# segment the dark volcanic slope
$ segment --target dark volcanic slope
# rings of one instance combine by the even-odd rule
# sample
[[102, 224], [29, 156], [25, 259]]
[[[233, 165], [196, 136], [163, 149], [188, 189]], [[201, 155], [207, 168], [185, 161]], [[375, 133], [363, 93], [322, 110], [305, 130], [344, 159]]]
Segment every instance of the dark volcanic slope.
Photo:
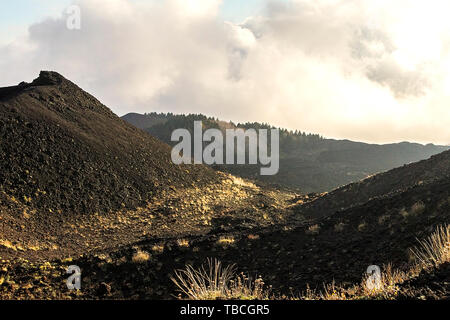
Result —
[[298, 211], [307, 216], [319, 217], [329, 215], [342, 210], [362, 204], [374, 198], [380, 198], [400, 193], [412, 187], [419, 185], [426, 185], [433, 182], [450, 177], [450, 150], [434, 156], [429, 159], [398, 168], [371, 177], [359, 182], [350, 184], [335, 190], [316, 200], [307, 204], [298, 206]]
[[172, 186], [181, 187], [208, 183], [217, 179], [213, 171], [203, 166], [183, 167], [173, 165], [170, 158], [170, 151], [168, 146], [122, 120], [96, 99], [57, 73], [44, 71], [30, 84], [22, 83], [17, 87], [0, 88], [0, 188], [15, 199], [35, 208], [56, 211], [81, 213], [111, 211], [121, 207], [135, 207], [143, 204], [153, 195]]
[[[308, 283], [313, 288], [322, 289], [323, 283], [330, 283], [334, 279], [338, 283], [359, 283], [368, 266], [373, 264], [380, 265], [393, 263], [394, 267], [403, 268], [410, 263], [409, 249], [417, 244], [416, 238], [424, 240], [437, 226], [448, 222], [450, 217], [450, 179], [444, 179], [433, 183], [414, 187], [403, 193], [382, 199], [375, 199], [361, 206], [346, 210], [330, 217], [326, 217], [312, 223], [318, 226], [312, 230], [307, 225], [294, 228], [272, 231], [252, 230], [252, 235], [256, 234], [260, 237], [247, 237], [244, 232], [232, 246], [222, 248], [215, 243], [219, 237], [193, 241], [191, 248], [176, 249], [176, 245], [172, 245], [172, 250], [152, 259], [151, 265], [145, 266], [145, 270], [136, 270], [132, 264], [122, 265], [123, 268], [130, 267], [129, 271], [121, 273], [129, 275], [141, 273], [144, 278], [149, 276], [145, 287], [136, 289], [146, 297], [158, 298], [156, 293], [151, 294], [148, 288], [157, 288], [161, 285], [166, 298], [171, 298], [166, 292], [173, 293], [177, 290], [169, 281], [169, 274], [175, 269], [182, 268], [185, 262], [195, 261], [197, 266], [209, 257], [216, 257], [226, 264], [237, 264], [239, 269], [251, 275], [261, 275], [268, 285], [273, 285], [275, 292], [293, 293], [305, 290]], [[104, 274], [107, 279], [96, 279], [93, 284], [106, 281], [116, 288], [120, 288], [120, 282], [113, 271], [115, 267], [113, 263]], [[89, 269], [97, 264], [92, 261], [77, 262]], [[141, 244], [144, 250], [151, 250], [153, 242]], [[117, 256], [131, 256], [131, 247], [128, 252], [119, 252]], [[153, 272], [159, 264], [164, 267], [158, 272]], [[134, 282], [130, 275], [126, 281]], [[443, 275], [448, 281], [449, 273]]]
[[[218, 243], [222, 234], [210, 233], [200, 236], [187, 237], [189, 246], [179, 246], [176, 238], [150, 238], [132, 245], [119, 247], [102, 255], [85, 256], [66, 263], [58, 262], [54, 265], [64, 271], [69, 263], [80, 266], [85, 276], [81, 296], [76, 296], [65, 289], [63, 279], [65, 275], [61, 270], [62, 277], [55, 279], [42, 278], [44, 282], [49, 284], [46, 290], [52, 289], [59, 294], [72, 295], [72, 298], [143, 299], [173, 298], [178, 290], [169, 278], [175, 269], [184, 268], [186, 263], [193, 264], [197, 267], [211, 257], [220, 259], [225, 265], [237, 264], [238, 269], [252, 276], [261, 275], [267, 285], [272, 285], [275, 293], [296, 294], [306, 290], [308, 283], [312, 289], [322, 289], [324, 283], [331, 283], [334, 279], [338, 285], [349, 285], [359, 283], [368, 266], [375, 264], [381, 266], [392, 262], [394, 268], [407, 269], [411, 264], [409, 248], [418, 244], [416, 238], [424, 239], [438, 226], [448, 222], [450, 218], [450, 179], [446, 178], [429, 184], [415, 186], [402, 193], [379, 199], [375, 199], [364, 204], [296, 227], [272, 228], [235, 231], [230, 234], [236, 241], [225, 245]], [[448, 296], [448, 266], [444, 266], [431, 275], [424, 274], [402, 286], [401, 295], [410, 294], [431, 296]], [[43, 273], [35, 266], [30, 269], [16, 267], [16, 282], [25, 285], [30, 279], [29, 272]], [[23, 290], [0, 286], [0, 295], [16, 297], [30, 293]], [[151, 257], [147, 263], [135, 263], [132, 258], [137, 249], [151, 253]], [[33, 290], [33, 294], [40, 298], [48, 297], [48, 292]], [[428, 286], [432, 289], [423, 292]], [[104, 284], [108, 285], [107, 291]]]

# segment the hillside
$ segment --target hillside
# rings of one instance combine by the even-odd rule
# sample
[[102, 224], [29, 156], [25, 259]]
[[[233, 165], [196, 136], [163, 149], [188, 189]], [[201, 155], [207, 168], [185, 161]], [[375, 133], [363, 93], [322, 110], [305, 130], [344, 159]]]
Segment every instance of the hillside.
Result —
[[51, 72], [41, 72], [40, 76], [30, 84], [23, 83], [17, 87], [0, 90], [0, 174], [1, 188], [9, 195], [35, 208], [78, 214], [116, 210], [122, 207], [133, 208], [144, 205], [148, 199], [171, 186], [192, 186], [196, 184], [205, 184], [216, 181], [216, 175], [213, 171], [201, 166], [187, 168], [173, 165], [170, 158], [170, 150], [168, 146], [123, 121], [97, 100], [57, 73]]
[[262, 226], [274, 223], [279, 218], [263, 219], [260, 205], [271, 207], [265, 211], [284, 210], [293, 195], [275, 190], [262, 190], [254, 184], [213, 170], [205, 166], [180, 166], [172, 164], [169, 146], [122, 120], [96, 99], [59, 74], [44, 71], [31, 83], [0, 89], [0, 258], [23, 258], [34, 261], [81, 255], [94, 250], [108, 250], [133, 243], [147, 237], [207, 233], [221, 227], [220, 220], [232, 216], [249, 224]]
[[[161, 265], [166, 269], [171, 270], [182, 268], [185, 261], [192, 261], [197, 266], [209, 257], [216, 257], [226, 264], [237, 264], [240, 271], [253, 275], [261, 275], [267, 285], [271, 285], [276, 293], [293, 294], [300, 295], [306, 291], [308, 285], [313, 289], [322, 289], [324, 283], [330, 283], [334, 280], [338, 285], [349, 286], [360, 281], [368, 266], [375, 264], [381, 266], [391, 263], [395, 269], [405, 270], [413, 261], [409, 249], [417, 245], [417, 239], [424, 239], [438, 226], [450, 222], [450, 178], [446, 177], [410, 187], [382, 198], [373, 199], [330, 216], [314, 219], [300, 220], [298, 224], [290, 223], [269, 228], [238, 231], [189, 238], [190, 246], [186, 248], [177, 247], [175, 239], [158, 240], [140, 243], [139, 249], [150, 252], [155, 243], [164, 244], [165, 250], [153, 257], [151, 264], [137, 267], [130, 264], [122, 265], [123, 270], [135, 270], [139, 273], [146, 274], [154, 267]], [[422, 272], [417, 279], [413, 279], [402, 285], [402, 297], [407, 298], [417, 298], [427, 291], [426, 296], [430, 298], [448, 298], [450, 292], [448, 267], [443, 266], [436, 274]], [[148, 286], [153, 286], [156, 282], [163, 289], [152, 292], [152, 297], [166, 297], [163, 292], [173, 292], [177, 289], [158, 272], [148, 278]], [[133, 252], [131, 248], [113, 253], [115, 257], [129, 256]], [[224, 237], [235, 239], [231, 244], [221, 245], [219, 240]], [[438, 165], [429, 161], [421, 164], [422, 168], [431, 168]], [[114, 287], [115, 280], [106, 273], [107, 281]], [[142, 298], [150, 294], [143, 289], [137, 292]], [[112, 291], [111, 296], [120, 297], [124, 292]], [[406, 169], [402, 173], [405, 180], [411, 174]], [[81, 262], [87, 267], [92, 264], [88, 259]], [[446, 160], [440, 158], [444, 166]], [[127, 278], [129, 282], [133, 282], [132, 278]]]
[[299, 213], [308, 216], [328, 216], [336, 212], [360, 205], [370, 200], [384, 198], [399, 194], [417, 186], [426, 185], [441, 180], [450, 179], [450, 151], [447, 151], [431, 157], [430, 159], [407, 165], [370, 177], [361, 181], [344, 186], [324, 195], [316, 200], [304, 205], [301, 200], [297, 207]]
[[[449, 147], [402, 142], [393, 144], [380, 145], [341, 140], [326, 139], [317, 134], [307, 134], [303, 132], [280, 129], [280, 172], [274, 176], [259, 176], [259, 166], [245, 165], [214, 165], [215, 169], [225, 171], [238, 176], [259, 180], [266, 183], [299, 189], [302, 193], [319, 192], [329, 191], [352, 182], [358, 181], [376, 173], [386, 171], [410, 163], [426, 159], [433, 155], [449, 149]], [[169, 144], [174, 144], [170, 140], [172, 131], [179, 128], [188, 128], [192, 133], [193, 121], [202, 120], [205, 128], [215, 128], [223, 130], [230, 128], [273, 128], [267, 124], [255, 123], [235, 124], [231, 122], [225, 122], [218, 119], [197, 114], [181, 115], [158, 113], [141, 114], [129, 113], [121, 118], [135, 126], [144, 130], [153, 136]]]
[[[424, 239], [438, 226], [450, 221], [450, 178], [444, 178], [425, 184], [420, 184], [382, 198], [374, 199], [327, 217], [275, 224], [267, 227], [237, 228], [243, 222], [235, 217], [230, 229], [220, 228], [216, 232], [185, 236], [182, 243], [178, 236], [170, 236], [149, 238], [130, 245], [78, 258], [70, 262], [79, 265], [90, 277], [84, 283], [82, 298], [135, 299], [172, 299], [177, 289], [169, 279], [175, 269], [182, 269], [187, 262], [198, 267], [210, 257], [219, 258], [225, 265], [237, 264], [238, 270], [252, 276], [259, 275], [275, 294], [300, 297], [309, 289], [322, 291], [323, 285], [334, 282], [336, 286], [349, 287], [360, 282], [368, 266], [373, 264], [384, 266], [390, 263], [395, 269], [406, 270], [413, 263], [409, 249], [417, 245], [417, 239]], [[401, 284], [394, 297], [405, 299], [416, 299], [424, 297], [430, 299], [447, 299], [450, 293], [448, 264], [436, 270], [425, 271]], [[14, 269], [16, 277], [24, 287], [28, 282], [26, 275], [30, 273], [41, 279], [61, 297], [76, 297], [64, 290], [63, 284], [46, 278], [46, 273], [31, 265], [22, 264], [22, 268]], [[69, 262], [57, 260], [48, 266], [50, 271], [63, 270]], [[150, 252], [149, 261], [138, 262], [133, 258], [137, 252]], [[31, 289], [31, 294], [37, 297], [46, 297], [45, 293]], [[15, 297], [25, 294], [22, 289], [7, 293]]]

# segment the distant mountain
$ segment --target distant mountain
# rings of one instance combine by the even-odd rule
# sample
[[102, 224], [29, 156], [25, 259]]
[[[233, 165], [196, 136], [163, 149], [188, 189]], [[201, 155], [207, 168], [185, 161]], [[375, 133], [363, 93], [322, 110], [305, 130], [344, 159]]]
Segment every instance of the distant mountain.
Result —
[[[363, 179], [371, 175], [410, 163], [422, 160], [449, 149], [449, 146], [424, 145], [406, 142], [381, 145], [341, 140], [326, 139], [316, 134], [307, 134], [303, 132], [280, 129], [280, 172], [274, 176], [259, 176], [259, 165], [224, 165], [214, 166], [215, 169], [226, 171], [239, 176], [260, 180], [266, 183], [298, 188], [304, 193], [329, 191], [343, 185]], [[170, 113], [152, 113], [144, 114], [130, 113], [122, 117], [122, 119], [145, 131], [168, 144], [173, 144], [170, 140], [172, 131], [179, 128], [188, 128], [192, 133], [194, 120], [202, 120], [205, 128], [217, 128], [223, 130], [230, 128], [274, 128], [268, 124], [255, 123], [235, 124], [199, 114], [177, 115]]]

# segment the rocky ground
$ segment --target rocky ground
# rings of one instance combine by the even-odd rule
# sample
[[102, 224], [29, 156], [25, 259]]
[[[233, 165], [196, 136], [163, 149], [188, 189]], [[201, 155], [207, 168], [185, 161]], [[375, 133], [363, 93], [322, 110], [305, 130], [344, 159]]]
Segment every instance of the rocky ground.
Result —
[[[102, 298], [115, 299], [169, 299], [177, 297], [177, 289], [169, 279], [175, 269], [183, 268], [187, 264], [198, 266], [211, 257], [220, 259], [224, 264], [237, 264], [238, 270], [255, 277], [260, 275], [277, 296], [299, 297], [309, 288], [321, 290], [324, 284], [334, 281], [339, 285], [348, 286], [360, 282], [368, 266], [374, 264], [382, 266], [391, 263], [400, 270], [406, 270], [412, 262], [409, 249], [417, 244], [416, 238], [424, 238], [432, 232], [434, 227], [449, 221], [450, 203], [450, 181], [435, 183], [429, 191], [420, 186], [385, 201], [373, 200], [360, 207], [349, 209], [329, 217], [313, 220], [299, 218], [292, 211], [292, 202], [298, 196], [274, 193], [272, 202], [264, 205], [270, 210], [256, 208], [249, 213], [249, 198], [244, 196], [241, 209], [238, 204], [224, 204], [222, 214], [197, 216], [197, 225], [186, 225], [184, 213], [176, 223], [176, 213], [166, 220], [146, 226], [146, 233], [132, 222], [136, 212], [123, 215], [117, 220], [100, 220], [98, 224], [83, 228], [71, 239], [80, 238], [96, 239], [98, 246], [86, 251], [89, 246], [81, 247], [79, 251], [54, 251], [53, 259], [42, 260], [43, 255], [17, 248], [3, 249], [2, 257], [9, 257], [2, 264], [4, 281], [2, 288], [4, 298], [69, 298], [92, 299]], [[441, 269], [424, 273], [402, 285], [396, 298], [433, 299], [447, 298], [450, 290], [448, 268], [444, 265]], [[80, 266], [83, 274], [83, 288], [79, 293], [69, 292], [65, 286], [66, 268], [73, 264]], [[234, 194], [253, 194], [252, 198], [258, 196], [258, 187], [231, 182], [227, 188]], [[102, 238], [110, 227], [114, 229], [117, 241]], [[134, 258], [138, 252], [149, 253], [143, 261]], [[108, 248], [103, 248], [100, 241], [113, 244]], [[172, 203], [173, 211], [178, 210]], [[86, 220], [85, 227], [91, 223]]]

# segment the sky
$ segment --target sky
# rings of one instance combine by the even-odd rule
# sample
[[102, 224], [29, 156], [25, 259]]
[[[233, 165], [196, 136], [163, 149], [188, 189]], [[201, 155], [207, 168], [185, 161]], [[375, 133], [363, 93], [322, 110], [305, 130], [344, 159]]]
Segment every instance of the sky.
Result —
[[[270, 123], [277, 126], [320, 134], [326, 137], [380, 143], [407, 141], [444, 144], [450, 144], [450, 21], [447, 17], [450, 4], [445, 0], [273, 0], [17, 0], [0, 2], [0, 87], [34, 79], [41, 70], [56, 70], [95, 96], [119, 115], [131, 112], [152, 112], [201, 113], [236, 122], [254, 121]], [[67, 29], [67, 7], [76, 4], [81, 11], [81, 29], [73, 30]]]
[[[2, 0], [0, 4], [0, 44], [6, 44], [14, 40], [18, 37], [26, 35], [29, 26], [34, 23], [40, 22], [50, 17], [60, 17], [66, 8], [71, 5], [74, 1], [70, 0], [20, 0], [8, 1]], [[263, 0], [224, 0], [220, 5], [219, 17], [224, 20], [236, 23], [242, 22], [246, 18], [253, 15], [261, 14], [269, 1]], [[161, 0], [130, 0], [135, 3], [142, 2], [159, 1]], [[274, 0], [281, 3], [288, 1], [286, 0]], [[188, 0], [192, 2], [197, 0]]]

